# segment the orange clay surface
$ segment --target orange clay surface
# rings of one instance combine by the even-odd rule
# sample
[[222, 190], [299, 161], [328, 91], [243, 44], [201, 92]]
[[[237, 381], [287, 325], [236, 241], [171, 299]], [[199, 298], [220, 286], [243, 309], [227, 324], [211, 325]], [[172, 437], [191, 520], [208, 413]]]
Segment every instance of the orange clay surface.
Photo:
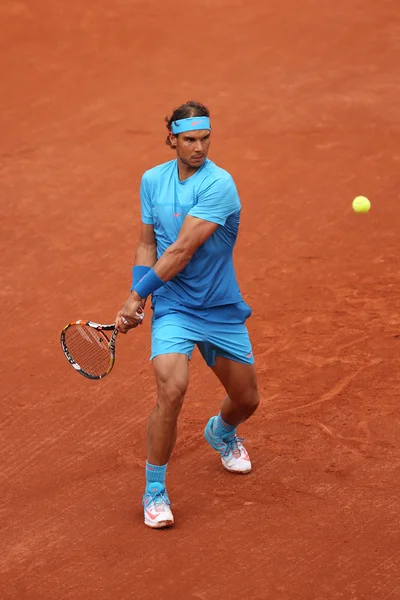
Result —
[[[1, 0], [0, 39], [1, 349], [0, 599], [9, 600], [400, 600], [399, 472], [400, 272], [399, 256], [400, 110], [400, 17], [398, 0], [286, 0], [200, 0], [194, 4], [181, 0]], [[81, 317], [110, 323], [128, 294], [132, 257], [140, 226], [139, 183], [143, 171], [174, 156], [164, 144], [164, 118], [174, 107], [193, 97], [209, 105], [214, 125], [210, 158], [234, 175], [244, 208], [235, 258], [241, 289], [254, 312], [248, 323], [256, 356], [262, 405], [254, 417], [240, 428], [255, 468], [249, 476], [231, 476], [203, 440], [202, 431], [209, 417], [217, 412], [223, 391], [196, 351], [191, 366], [191, 384], [180, 420], [179, 439], [168, 469], [168, 487], [176, 520], [175, 529], [158, 532], [144, 528], [141, 502], [144, 480], [146, 422], [156, 394], [149, 354], [150, 313], [141, 329], [117, 340], [117, 364], [109, 377], [94, 383], [75, 373], [62, 355], [58, 337], [64, 324]], [[367, 195], [373, 204], [369, 215], [356, 215], [350, 206], [355, 195]]]

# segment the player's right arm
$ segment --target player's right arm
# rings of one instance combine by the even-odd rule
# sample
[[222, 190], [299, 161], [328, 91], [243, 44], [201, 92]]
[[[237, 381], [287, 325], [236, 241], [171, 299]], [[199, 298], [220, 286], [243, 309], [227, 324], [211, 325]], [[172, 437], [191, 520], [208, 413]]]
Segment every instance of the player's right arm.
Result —
[[[151, 198], [148, 183], [144, 174], [141, 181], [140, 193], [142, 221], [139, 240], [136, 248], [131, 289], [136, 281], [140, 280], [157, 262], [157, 247], [154, 229], [153, 220]], [[116, 325], [119, 330], [124, 333], [122, 319], [122, 315], [126, 313], [130, 298], [129, 296], [122, 309], [117, 313], [116, 320]], [[137, 326], [141, 321], [135, 311], [130, 319], [129, 328]], [[143, 309], [147, 299], [143, 299], [141, 303]]]
[[141, 212], [142, 222], [139, 242], [136, 251], [134, 265], [136, 266], [140, 265], [148, 267], [153, 267], [157, 260], [157, 248], [154, 230], [152, 202], [151, 197], [152, 195], [150, 185], [145, 173], [141, 180], [140, 190]]
[[147, 224], [142, 222], [139, 240], [136, 248], [134, 264], [135, 266], [142, 265], [152, 268], [157, 262], [157, 248], [153, 224]]
[[151, 201], [152, 194], [148, 179], [145, 172], [142, 178], [141, 183], [140, 190], [141, 212], [142, 222], [139, 241], [136, 250], [133, 271], [133, 276], [131, 289], [157, 262], [157, 247], [154, 229], [153, 218], [152, 199]]

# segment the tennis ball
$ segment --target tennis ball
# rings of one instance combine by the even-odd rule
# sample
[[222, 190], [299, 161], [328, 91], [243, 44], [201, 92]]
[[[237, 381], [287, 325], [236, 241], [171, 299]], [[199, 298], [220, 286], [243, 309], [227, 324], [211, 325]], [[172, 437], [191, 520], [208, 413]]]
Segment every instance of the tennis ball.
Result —
[[354, 211], [358, 213], [368, 213], [371, 207], [370, 201], [365, 197], [363, 196], [357, 196], [353, 201], [352, 206]]

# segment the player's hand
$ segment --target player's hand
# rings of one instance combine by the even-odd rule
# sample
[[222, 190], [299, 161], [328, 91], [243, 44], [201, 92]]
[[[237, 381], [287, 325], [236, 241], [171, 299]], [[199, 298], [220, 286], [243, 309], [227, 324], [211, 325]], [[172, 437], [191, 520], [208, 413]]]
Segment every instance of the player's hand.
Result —
[[136, 292], [131, 292], [122, 309], [117, 313], [116, 320], [116, 327], [120, 333], [126, 334], [131, 329], [136, 327], [142, 323], [144, 314], [143, 312], [145, 301], [136, 294]]

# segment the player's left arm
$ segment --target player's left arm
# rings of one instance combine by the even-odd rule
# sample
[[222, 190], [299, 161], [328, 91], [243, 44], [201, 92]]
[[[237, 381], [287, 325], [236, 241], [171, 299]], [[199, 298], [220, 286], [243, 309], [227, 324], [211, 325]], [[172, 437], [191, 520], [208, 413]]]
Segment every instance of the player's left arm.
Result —
[[183, 270], [191, 260], [197, 249], [205, 243], [215, 232], [219, 226], [223, 226], [229, 216], [240, 209], [240, 202], [233, 179], [225, 177], [215, 181], [199, 193], [197, 204], [191, 208], [184, 221], [176, 241], [170, 245], [154, 266], [136, 285], [118, 316], [116, 323], [118, 330], [125, 333], [135, 325], [134, 321], [136, 312], [141, 305], [142, 299], [149, 295]]
[[187, 266], [197, 249], [205, 243], [207, 239], [211, 237], [218, 227], [219, 224], [189, 215], [187, 215], [183, 223], [177, 239], [174, 243], [170, 245], [157, 262], [154, 269], [158, 277], [164, 281], [168, 281], [174, 277]]
[[[156, 263], [153, 270], [156, 276], [165, 283], [171, 279], [181, 271], [190, 261], [195, 252], [216, 230], [219, 224], [188, 215], [185, 218], [178, 237], [176, 241], [168, 248]], [[122, 308], [117, 315], [116, 320], [116, 327], [121, 333], [125, 333], [130, 329], [137, 325], [135, 314], [143, 304], [143, 297], [133, 290]]]
[[240, 202], [236, 187], [231, 177], [226, 177], [214, 181], [207, 187], [199, 193], [198, 202], [189, 212], [184, 221], [177, 239], [165, 252], [155, 265], [154, 270], [158, 277], [165, 282], [173, 278], [187, 266], [197, 249], [205, 243], [213, 234], [220, 225], [224, 225], [229, 215], [240, 209]]

